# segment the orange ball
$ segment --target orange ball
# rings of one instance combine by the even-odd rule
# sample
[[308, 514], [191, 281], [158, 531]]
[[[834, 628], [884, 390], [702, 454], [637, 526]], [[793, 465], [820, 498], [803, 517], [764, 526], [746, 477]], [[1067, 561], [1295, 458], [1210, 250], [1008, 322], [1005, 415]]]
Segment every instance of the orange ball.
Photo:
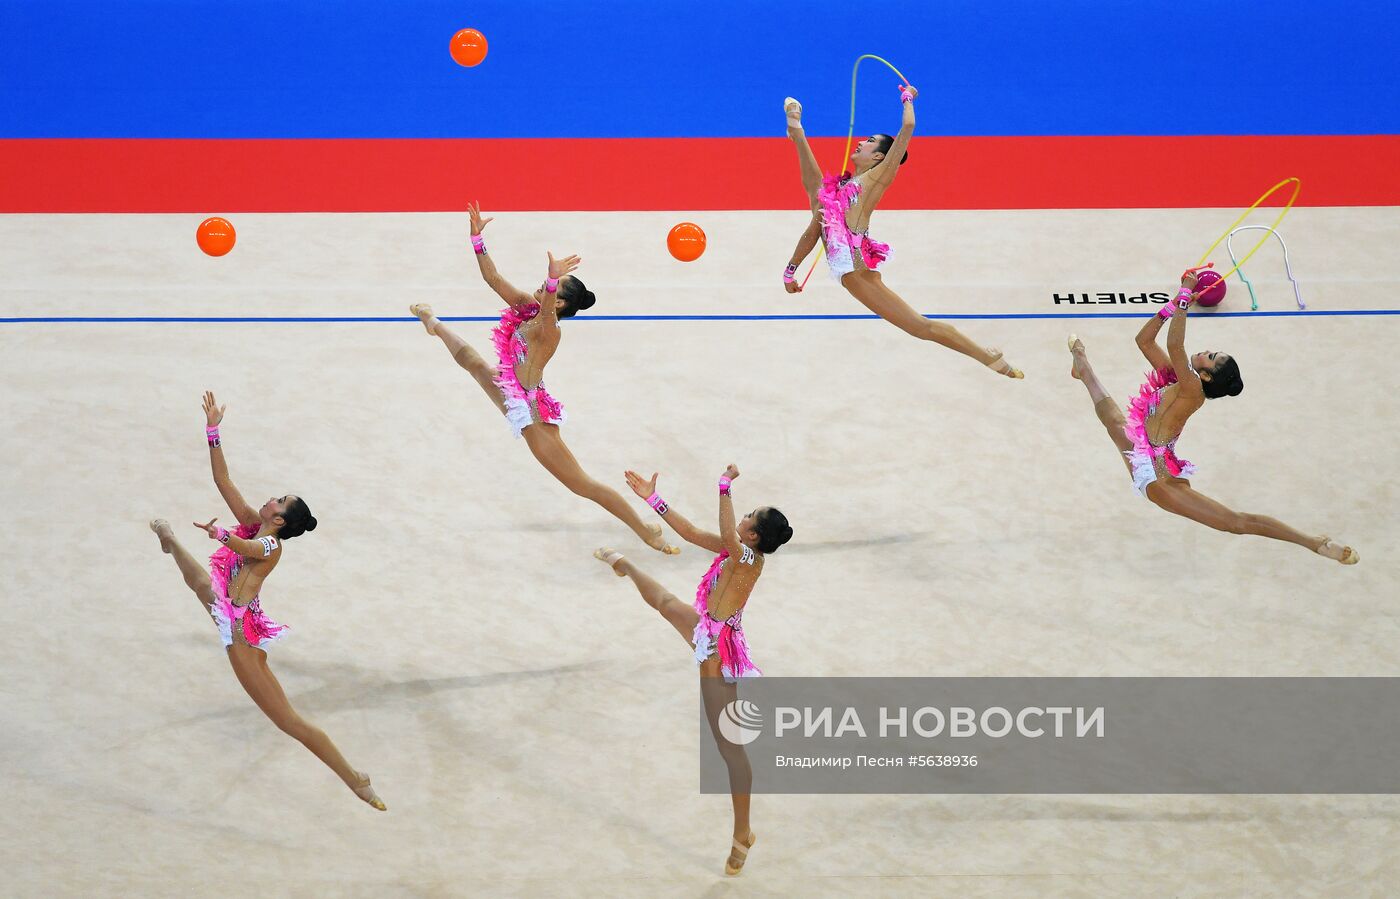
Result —
[[459, 31], [453, 36], [450, 45], [450, 53], [455, 62], [464, 67], [473, 67], [481, 63], [487, 55], [488, 48], [487, 41], [483, 34], [475, 29], [467, 28]]
[[684, 262], [689, 262], [697, 259], [704, 253], [706, 246], [706, 237], [704, 232], [698, 225], [688, 222], [684, 222], [674, 226], [668, 234], [667, 241], [668, 250], [675, 259]]
[[233, 248], [236, 241], [235, 229], [229, 221], [220, 217], [212, 217], [201, 222], [197, 229], [197, 242], [201, 250], [208, 255], [218, 257], [229, 253]]

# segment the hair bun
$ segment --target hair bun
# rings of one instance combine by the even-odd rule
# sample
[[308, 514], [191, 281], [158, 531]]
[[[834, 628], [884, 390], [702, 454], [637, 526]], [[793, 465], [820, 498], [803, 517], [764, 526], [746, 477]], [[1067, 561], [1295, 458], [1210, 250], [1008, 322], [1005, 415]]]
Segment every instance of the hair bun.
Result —
[[317, 519], [313, 516], [309, 516], [305, 528], [306, 531], [312, 531], [316, 529], [317, 523]]
[[596, 295], [590, 290], [585, 289], [580, 297], [576, 298], [575, 305], [578, 310], [585, 310], [593, 306], [596, 302]]

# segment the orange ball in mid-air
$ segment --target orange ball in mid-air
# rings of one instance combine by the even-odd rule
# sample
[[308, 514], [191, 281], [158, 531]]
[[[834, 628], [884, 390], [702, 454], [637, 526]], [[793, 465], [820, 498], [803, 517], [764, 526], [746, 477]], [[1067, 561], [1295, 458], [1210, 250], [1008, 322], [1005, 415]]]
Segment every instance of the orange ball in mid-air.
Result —
[[668, 250], [675, 259], [684, 262], [689, 262], [697, 259], [704, 253], [706, 246], [706, 237], [704, 232], [698, 225], [688, 222], [684, 222], [674, 226], [668, 234], [667, 241]]
[[236, 241], [235, 229], [229, 221], [220, 217], [212, 217], [201, 222], [197, 229], [197, 242], [201, 250], [208, 255], [217, 257], [225, 255], [233, 249]]
[[482, 33], [474, 29], [467, 28], [459, 31], [453, 35], [450, 44], [450, 53], [455, 62], [464, 67], [473, 67], [479, 64], [485, 59], [488, 49], [487, 41]]

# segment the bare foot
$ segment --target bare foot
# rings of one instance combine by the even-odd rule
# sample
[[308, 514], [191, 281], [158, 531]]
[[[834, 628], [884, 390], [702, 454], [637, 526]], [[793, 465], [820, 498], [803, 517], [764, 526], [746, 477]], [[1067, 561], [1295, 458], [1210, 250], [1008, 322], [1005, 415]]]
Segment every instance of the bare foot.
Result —
[[988, 367], [997, 373], [1013, 379], [1024, 379], [1024, 374], [1020, 370], [1013, 367], [1003, 358], [1003, 354], [998, 349], [987, 347], [987, 352], [993, 354], [994, 358], [985, 364]]
[[1084, 372], [1088, 365], [1086, 352], [1082, 340], [1075, 334], [1071, 334], [1068, 339], [1068, 345], [1074, 359], [1071, 373], [1073, 378], [1082, 380]]
[[173, 537], [173, 532], [168, 521], [163, 519], [155, 519], [149, 522], [150, 529], [159, 537], [162, 551], [167, 554], [171, 553], [168, 543]]
[[624, 577], [625, 573], [617, 569], [617, 563], [624, 559], [623, 554], [608, 547], [601, 547], [593, 553], [594, 557], [604, 562], [610, 566], [618, 577]]
[[784, 110], [787, 117], [787, 126], [789, 130], [802, 130], [801, 120], [802, 110], [801, 104], [795, 99], [791, 97], [787, 97], [784, 101]]
[[359, 779], [359, 783], [351, 789], [361, 799], [376, 809], [382, 811], [387, 811], [387, 807], [374, 790], [367, 775], [357, 771], [356, 774]]
[[645, 526], [652, 537], [645, 540], [648, 546], [661, 552], [667, 555], [675, 555], [680, 554], [681, 549], [666, 542], [662, 536], [662, 530], [660, 526], [655, 524], [649, 524]]
[[731, 851], [725, 866], [725, 875], [735, 876], [741, 873], [746, 862], [748, 852], [756, 842], [756, 835], [750, 830], [746, 841], [740, 841], [737, 837], [733, 839]]
[[1322, 544], [1314, 550], [1319, 554], [1345, 565], [1353, 565], [1359, 563], [1359, 554], [1351, 547], [1336, 543], [1324, 535]]
[[410, 312], [421, 320], [428, 334], [432, 336], [436, 336], [436, 326], [439, 322], [431, 306], [425, 303], [411, 305], [409, 308]]

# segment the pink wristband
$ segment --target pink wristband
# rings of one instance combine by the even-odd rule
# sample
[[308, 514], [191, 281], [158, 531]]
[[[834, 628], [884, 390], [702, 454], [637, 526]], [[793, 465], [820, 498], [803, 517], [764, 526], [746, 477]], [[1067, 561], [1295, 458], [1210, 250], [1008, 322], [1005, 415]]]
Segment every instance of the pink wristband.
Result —
[[650, 507], [660, 515], [664, 515], [669, 509], [669, 507], [656, 491], [646, 501]]
[[905, 102], [911, 102], [914, 98], [912, 93], [906, 86], [902, 85], [900, 87], [901, 91], [900, 98], [902, 103]]
[[721, 476], [718, 481], [718, 486], [719, 492], [722, 496], [726, 496], [730, 495], [732, 480], [726, 476]]
[[546, 292], [553, 293], [557, 292], [559, 283], [559, 279], [551, 277], [547, 277], [544, 286]]
[[483, 255], [487, 253], [486, 247], [482, 236], [478, 234], [471, 235], [471, 240], [474, 250], [477, 255]]
[[224, 527], [221, 526], [216, 529], [215, 539], [219, 540], [222, 543], [227, 544], [231, 536], [230, 532]]
[[783, 279], [784, 283], [791, 283], [795, 282], [795, 273], [797, 269], [797, 265], [793, 264], [789, 264], [784, 271]]
[[213, 448], [222, 446], [218, 426], [206, 427], [206, 437], [209, 447]]
[[[1194, 297], [1190, 288], [1183, 286], [1178, 292], [1175, 303], [1175, 308], [1186, 309], [1194, 302]], [[1158, 315], [1164, 318], [1170, 318], [1174, 312], [1173, 304], [1169, 304], [1160, 309]]]

